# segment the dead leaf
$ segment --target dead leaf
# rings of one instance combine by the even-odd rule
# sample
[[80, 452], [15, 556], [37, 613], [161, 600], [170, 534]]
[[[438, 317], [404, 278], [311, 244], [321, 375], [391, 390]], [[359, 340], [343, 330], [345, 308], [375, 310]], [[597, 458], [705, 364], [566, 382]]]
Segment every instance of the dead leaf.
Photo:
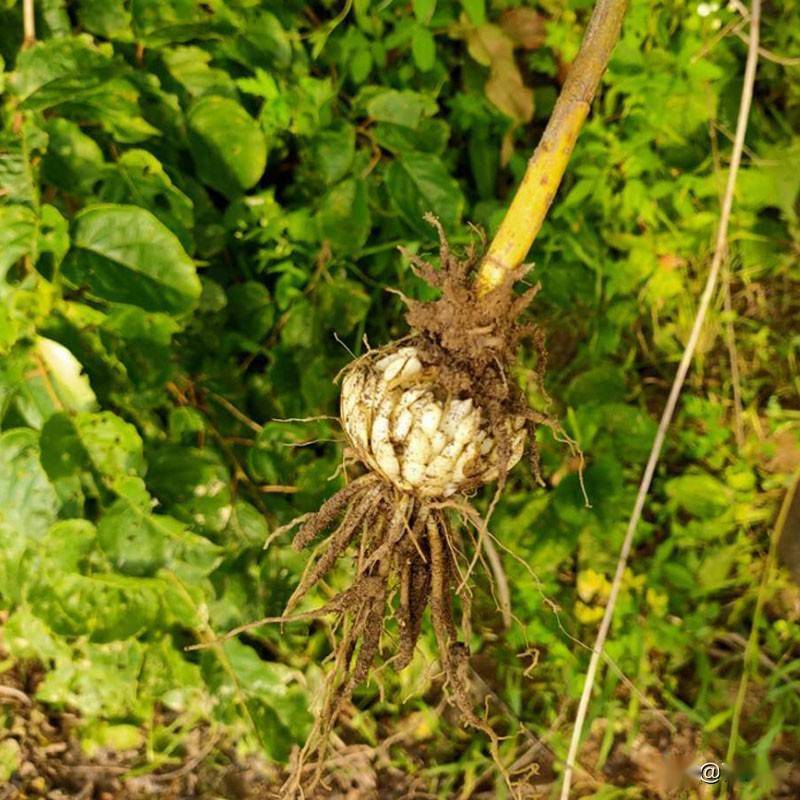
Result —
[[546, 26], [545, 17], [532, 9], [522, 7], [505, 10], [502, 14], [500, 20], [500, 25], [503, 30], [513, 41], [516, 46], [533, 51], [543, 46], [546, 40]]
[[525, 86], [518, 72], [513, 72], [502, 70], [493, 70], [485, 86], [485, 92], [488, 99], [503, 112], [512, 118], [520, 122], [527, 122], [531, 120], [534, 109], [533, 92]]
[[770, 447], [770, 458], [763, 466], [769, 473], [791, 473], [800, 466], [800, 443], [797, 432], [790, 429], [785, 429], [776, 433], [766, 441]]
[[534, 108], [533, 91], [525, 85], [514, 56], [514, 40], [501, 28], [493, 23], [471, 28], [466, 31], [466, 39], [468, 52], [475, 61], [489, 68], [490, 72], [485, 88], [487, 98], [504, 113], [519, 123], [527, 123], [532, 119]]

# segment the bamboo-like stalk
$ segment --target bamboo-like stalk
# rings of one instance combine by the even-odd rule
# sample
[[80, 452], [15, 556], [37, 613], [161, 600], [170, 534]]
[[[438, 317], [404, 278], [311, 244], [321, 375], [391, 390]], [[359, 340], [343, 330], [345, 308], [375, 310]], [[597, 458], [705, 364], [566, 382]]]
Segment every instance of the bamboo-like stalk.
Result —
[[23, 48], [29, 47], [34, 44], [36, 40], [35, 25], [34, 0], [23, 0]]
[[478, 291], [483, 294], [498, 286], [508, 272], [521, 264], [539, 231], [562, 178], [579, 133], [590, 109], [590, 105], [620, 33], [622, 22], [627, 6], [627, 0], [598, 0], [586, 30], [580, 50], [570, 69], [549, 121], [538, 145], [528, 164], [524, 177], [478, 271], [477, 280]]

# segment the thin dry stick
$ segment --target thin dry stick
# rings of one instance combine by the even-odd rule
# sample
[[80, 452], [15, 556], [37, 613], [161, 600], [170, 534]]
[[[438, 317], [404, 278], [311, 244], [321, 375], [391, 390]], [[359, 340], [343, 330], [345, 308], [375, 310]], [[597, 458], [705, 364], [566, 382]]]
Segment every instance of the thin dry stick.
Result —
[[640, 485], [621, 550], [606, 609], [597, 635], [578, 708], [567, 758], [560, 800], [568, 800], [572, 777], [572, 766], [576, 759], [596, 673], [613, 616], [618, 595], [635, 533], [662, 449], [666, 433], [672, 419], [717, 283], [726, 248], [727, 234], [737, 174], [741, 160], [753, 92], [758, 56], [760, 9], [760, 0], [752, 0], [748, 52], [735, 136], [725, 195], [723, 200], [714, 254], [706, 283], [693, 326], [667, 400]]
[[727, 264], [723, 278], [724, 308], [726, 313], [725, 332], [726, 343], [729, 354], [734, 410], [735, 431], [737, 446], [742, 449], [744, 443], [744, 435], [741, 390], [741, 382], [738, 356], [733, 319], [733, 310], [730, 281], [730, 268]]
[[[725, 327], [725, 337], [730, 360], [732, 391], [733, 397], [735, 430], [737, 446], [742, 449], [744, 442], [744, 435], [739, 360], [733, 320], [734, 316], [733, 311], [731, 288], [731, 268], [729, 254], [726, 252], [723, 262], [722, 278], [724, 307], [726, 314]], [[717, 131], [713, 122], [710, 126], [710, 137], [715, 173], [719, 173], [721, 169], [717, 140]], [[720, 191], [720, 202], [724, 198], [724, 191]]]
[[528, 165], [523, 179], [478, 271], [477, 284], [480, 292], [485, 293], [500, 285], [507, 274], [521, 264], [539, 231], [565, 170], [581, 128], [588, 114], [591, 103], [619, 35], [628, 0], [598, 0], [586, 30], [580, 50], [573, 63], [542, 137]]
[[34, 0], [23, 0], [23, 48], [27, 48], [34, 44], [36, 40], [35, 29]]

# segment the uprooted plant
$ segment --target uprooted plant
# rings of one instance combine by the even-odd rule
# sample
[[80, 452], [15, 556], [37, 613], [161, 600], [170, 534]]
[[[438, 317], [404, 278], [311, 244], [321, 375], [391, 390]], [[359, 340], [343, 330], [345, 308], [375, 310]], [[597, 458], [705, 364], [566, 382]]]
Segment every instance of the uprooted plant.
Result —
[[[416, 273], [441, 291], [441, 298], [426, 303], [405, 298], [411, 334], [403, 340], [369, 352], [348, 366], [341, 377], [341, 423], [347, 437], [346, 467], [356, 463], [367, 470], [330, 498], [319, 511], [303, 519], [292, 544], [300, 550], [328, 533], [288, 603], [284, 619], [290, 619], [297, 604], [331, 569], [352, 544], [357, 552], [352, 584], [319, 609], [303, 617], [336, 614], [342, 631], [322, 710], [300, 761], [323, 748], [333, 723], [355, 686], [364, 680], [379, 653], [386, 620], [396, 621], [398, 645], [390, 660], [396, 670], [410, 663], [428, 605], [449, 694], [465, 721], [485, 732], [496, 746], [498, 736], [474, 710], [469, 678], [468, 652], [453, 615], [454, 596], [459, 596], [464, 630], [469, 631], [469, 576], [480, 553], [486, 525], [465, 498], [468, 493], [496, 479], [499, 493], [509, 470], [521, 459], [527, 438], [534, 473], [539, 473], [535, 428], [542, 424], [558, 428], [550, 418], [529, 408], [511, 369], [521, 342], [532, 341], [539, 356], [539, 379], [546, 359], [541, 332], [535, 325], [516, 321], [539, 290], [535, 286], [517, 296], [513, 285], [527, 268], [510, 271], [500, 285], [480, 296], [471, 274], [478, 261], [472, 252], [462, 261], [452, 255], [440, 227], [440, 270], [418, 257], [408, 254]], [[463, 533], [471, 525], [477, 536], [471, 561], [467, 557]], [[467, 526], [454, 524], [453, 515]]]
[[[600, 0], [551, 118], [501, 227], [482, 259], [472, 250], [460, 259], [451, 252], [439, 223], [429, 216], [440, 237], [439, 268], [404, 250], [416, 274], [440, 291], [438, 299], [426, 302], [405, 298], [410, 335], [353, 361], [341, 374], [341, 424], [347, 439], [344, 472], [356, 467], [362, 472], [312, 514], [295, 521], [294, 548], [306, 548], [324, 534], [282, 616], [266, 621], [285, 622], [334, 615], [338, 637], [321, 707], [312, 731], [282, 792], [285, 798], [319, 783], [325, 747], [335, 722], [355, 687], [365, 680], [378, 657], [400, 670], [411, 661], [428, 605], [449, 696], [465, 721], [488, 735], [499, 767], [498, 735], [475, 709], [467, 645], [470, 623], [469, 579], [486, 540], [487, 525], [467, 499], [479, 487], [497, 481], [496, 501], [510, 469], [519, 462], [527, 445], [534, 473], [541, 481], [535, 433], [538, 425], [560, 430], [554, 419], [531, 409], [513, 371], [521, 345], [531, 343], [537, 355], [536, 379], [541, 383], [546, 360], [543, 332], [534, 324], [519, 321], [539, 288], [515, 289], [529, 268], [521, 266], [551, 202], [620, 29], [625, 3], [618, 0]], [[347, 552], [355, 552], [353, 576], [349, 586], [316, 610], [296, 613], [297, 604], [320, 582]], [[398, 644], [391, 655], [381, 649], [388, 624]], [[461, 610], [461, 635], [453, 613], [456, 597]]]

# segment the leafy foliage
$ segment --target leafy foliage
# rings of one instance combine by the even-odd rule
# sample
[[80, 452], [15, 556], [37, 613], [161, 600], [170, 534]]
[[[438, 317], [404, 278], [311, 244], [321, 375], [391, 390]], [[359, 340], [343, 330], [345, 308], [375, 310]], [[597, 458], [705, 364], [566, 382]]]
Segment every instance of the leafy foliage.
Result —
[[[131, 730], [151, 729], [139, 769], [159, 768], [197, 725], [213, 725], [280, 762], [308, 730], [328, 639], [317, 624], [263, 629], [215, 646], [216, 635], [242, 622], [280, 613], [305, 563], [281, 538], [262, 549], [269, 532], [330, 496], [341, 452], [333, 377], [353, 353], [404, 334], [400, 303], [385, 288], [424, 293], [395, 246], [430, 250], [436, 242], [421, 215], [433, 210], [457, 247], [475, 239], [467, 221], [493, 232], [549, 114], [566, 66], [576, 52], [589, 3], [431, 0], [408, 3], [139, 0], [50, 0], [36, 4], [37, 42], [22, 48], [21, 2], [0, 5], [0, 55], [4, 63], [0, 173], [0, 603], [7, 613], [2, 645], [18, 663], [35, 658], [46, 670], [36, 697], [52, 708], [78, 710], [85, 742], [127, 741]], [[577, 146], [569, 174], [531, 255], [543, 289], [536, 306], [552, 355], [548, 390], [566, 427], [587, 455], [585, 508], [575, 461], [544, 435], [546, 491], [518, 469], [493, 517], [493, 530], [520, 559], [505, 558], [518, 624], [506, 632], [484, 581], [476, 589], [473, 651], [510, 731], [519, 719], [536, 732], [553, 731], [550, 747], [563, 756], [570, 726], [563, 710], [577, 697], [588, 653], [574, 641], [591, 641], [607, 595], [615, 557], [669, 381], [690, 328], [715, 229], [746, 51], [736, 8], [667, 1], [633, 3], [596, 108]], [[736, 637], [746, 636], [780, 491], [799, 462], [797, 436], [798, 190], [800, 99], [795, 68], [763, 58], [731, 231], [731, 311], [718, 310], [709, 323], [626, 579], [609, 652], [616, 666], [601, 682], [586, 764], [601, 775], [613, 747], [632, 747], [648, 704], [694, 728], [705, 752], [723, 755], [742, 660]], [[768, 615], [757, 632], [767, 669], [755, 675], [740, 750], [746, 798], [769, 797], [800, 737], [798, 586], [784, 581], [769, 587]], [[409, 740], [425, 743], [427, 780], [440, 797], [478, 791], [490, 762], [485, 741], [428, 714], [424, 654], [405, 674], [381, 674], [389, 690], [382, 701], [374, 685], [362, 689], [357, 730], [367, 740], [416, 718]], [[764, 48], [784, 55], [800, 48], [800, 5], [771, 5], [764, 23]], [[725, 325], [734, 324], [741, 372], [742, 428], [737, 436]], [[394, 759], [410, 775], [418, 769], [407, 751]], [[608, 786], [594, 796], [641, 796]], [[14, 751], [0, 749], [0, 770], [14, 761]], [[510, 762], [519, 741], [504, 743]]]

